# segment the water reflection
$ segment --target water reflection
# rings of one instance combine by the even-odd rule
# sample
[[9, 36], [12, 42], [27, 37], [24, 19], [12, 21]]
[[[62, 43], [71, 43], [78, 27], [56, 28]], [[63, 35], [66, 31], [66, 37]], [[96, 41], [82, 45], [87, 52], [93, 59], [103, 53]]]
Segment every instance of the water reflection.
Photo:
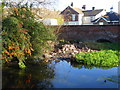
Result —
[[60, 62], [52, 61], [52, 62], [48, 64], [41, 62], [39, 63], [41, 64], [35, 64], [31, 63], [28, 67], [27, 65], [28, 68], [24, 70], [15, 69], [15, 66], [14, 68], [8, 67], [4, 67], [3, 74], [3, 88], [39, 88], [43, 89], [48, 88], [116, 88], [118, 87], [118, 83], [109, 81], [110, 80], [108, 80], [104, 78], [108, 78], [112, 76], [118, 76], [117, 71], [117, 67], [103, 67], [105, 68], [99, 67], [87, 66], [74, 63], [69, 61], [61, 60]]
[[54, 71], [52, 67], [48, 67], [48, 65], [46, 63], [40, 62], [40, 64], [31, 64], [30, 66], [26, 66], [29, 67], [24, 70], [21, 70], [9, 67], [4, 67], [3, 74], [3, 88], [44, 88], [42, 89], [46, 88], [50, 88], [53, 87], [52, 83], [49, 81], [54, 78]]
[[59, 63], [52, 62], [54, 63], [51, 63], [55, 65], [55, 76], [53, 81], [52, 79], [52, 82], [55, 88], [117, 88], [118, 84], [118, 83], [111, 82], [106, 80], [106, 83], [104, 79], [104, 78], [114, 75], [118, 76], [117, 75], [117, 67], [110, 68], [104, 69], [106, 68], [102, 69], [100, 66], [100, 68], [92, 67], [92, 68], [88, 66], [87, 67], [83, 65], [79, 65], [75, 64], [72, 63], [72, 66], [71, 63], [71, 62], [64, 61], [60, 61]]
[[104, 69], [109, 69], [114, 67], [112, 66], [103, 66], [105, 67], [101, 66], [96, 66], [90, 65], [92, 66], [89, 65], [79, 64], [76, 62], [70, 62], [73, 67], [81, 69], [81, 68], [92, 69], [95, 67], [96, 68], [101, 69], [99, 68]]

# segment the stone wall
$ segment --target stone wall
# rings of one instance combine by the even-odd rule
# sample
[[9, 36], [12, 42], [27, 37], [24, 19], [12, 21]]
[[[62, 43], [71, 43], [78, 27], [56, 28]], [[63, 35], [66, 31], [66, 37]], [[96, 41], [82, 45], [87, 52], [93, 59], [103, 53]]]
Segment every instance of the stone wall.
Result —
[[119, 41], [120, 43], [120, 25], [67, 25], [69, 26], [65, 25], [63, 27], [62, 25], [59, 31], [60, 35], [59, 33], [59, 39], [72, 40], [87, 41], [96, 41], [100, 39], [103, 39], [108, 40], [112, 42], [117, 42]]

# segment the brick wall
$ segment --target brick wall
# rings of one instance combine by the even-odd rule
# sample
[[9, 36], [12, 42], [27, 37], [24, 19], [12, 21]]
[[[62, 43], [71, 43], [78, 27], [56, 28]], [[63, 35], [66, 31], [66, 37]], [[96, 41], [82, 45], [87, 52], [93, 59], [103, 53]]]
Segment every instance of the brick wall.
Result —
[[61, 27], [59, 31], [60, 35], [59, 33], [59, 39], [72, 40], [87, 41], [96, 41], [100, 39], [104, 39], [108, 40], [112, 42], [117, 42], [119, 41], [120, 43], [120, 25], [110, 25], [112, 26], [108, 25], [73, 25], [65, 26], [65, 25]]

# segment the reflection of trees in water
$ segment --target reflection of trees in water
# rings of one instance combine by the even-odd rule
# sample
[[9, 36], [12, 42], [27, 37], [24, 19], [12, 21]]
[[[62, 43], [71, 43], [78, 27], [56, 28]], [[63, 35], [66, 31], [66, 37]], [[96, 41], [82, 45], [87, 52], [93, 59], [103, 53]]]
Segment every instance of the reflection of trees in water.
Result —
[[90, 69], [95, 68], [93, 67], [104, 69], [109, 69], [114, 67], [112, 66], [108, 66], [102, 67], [104, 66], [98, 66], [88, 65], [82, 64], [75, 62], [72, 61], [71, 64], [73, 67], [81, 69], [83, 68]]
[[40, 64], [32, 64], [28, 65], [26, 69], [25, 70], [21, 70], [9, 67], [4, 67], [3, 72], [3, 88], [40, 88], [44, 89], [45, 88], [49, 88], [53, 87], [53, 86], [50, 81], [53, 77], [54, 79], [54, 71], [51, 66], [50, 68], [47, 64], [47, 63], [40, 62]]

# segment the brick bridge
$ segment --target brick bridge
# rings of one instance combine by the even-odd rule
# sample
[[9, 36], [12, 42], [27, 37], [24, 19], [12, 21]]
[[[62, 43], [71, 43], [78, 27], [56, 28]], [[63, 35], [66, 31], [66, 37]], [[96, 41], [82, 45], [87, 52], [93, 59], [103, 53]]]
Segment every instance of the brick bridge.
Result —
[[86, 41], [95, 41], [104, 40], [112, 42], [120, 42], [120, 25], [68, 25], [70, 26], [63, 25], [65, 26], [61, 26], [59, 30], [59, 39], [71, 40]]

